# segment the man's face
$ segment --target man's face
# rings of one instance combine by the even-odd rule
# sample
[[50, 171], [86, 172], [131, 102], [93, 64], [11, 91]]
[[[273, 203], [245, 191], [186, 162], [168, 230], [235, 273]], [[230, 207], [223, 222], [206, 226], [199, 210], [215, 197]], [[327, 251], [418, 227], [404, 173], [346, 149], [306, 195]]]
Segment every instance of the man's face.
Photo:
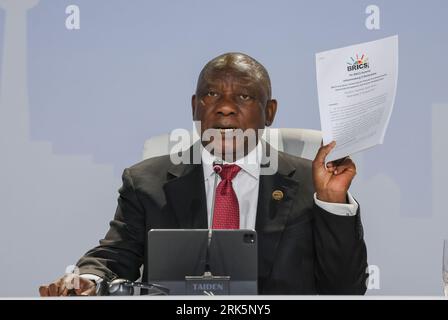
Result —
[[276, 107], [276, 100], [268, 100], [268, 94], [266, 86], [259, 80], [247, 72], [231, 69], [225, 69], [223, 70], [211, 70], [199, 80], [198, 86], [196, 94], [192, 97], [193, 119], [201, 122], [201, 136], [207, 129], [216, 129], [215, 132], [220, 133], [222, 141], [222, 154], [233, 154], [236, 159], [236, 150], [243, 150], [244, 154], [248, 153], [247, 145], [242, 144], [240, 139], [236, 139], [232, 133], [242, 132], [234, 129], [240, 129], [245, 133], [251, 130], [255, 131], [257, 140], [258, 130], [272, 123], [275, 115]]

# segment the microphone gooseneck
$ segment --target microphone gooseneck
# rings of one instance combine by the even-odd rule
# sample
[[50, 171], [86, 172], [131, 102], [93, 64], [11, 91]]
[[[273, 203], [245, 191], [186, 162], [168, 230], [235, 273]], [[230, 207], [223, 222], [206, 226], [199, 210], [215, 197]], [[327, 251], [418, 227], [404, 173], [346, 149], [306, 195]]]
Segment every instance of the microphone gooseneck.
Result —
[[215, 206], [215, 202], [216, 192], [218, 181], [218, 177], [222, 170], [223, 162], [222, 160], [216, 160], [213, 164], [213, 171], [215, 172], [214, 179], [213, 193], [212, 200], [211, 211], [211, 215], [209, 223], [209, 234], [213, 228], [213, 223]]
[[209, 273], [211, 272], [210, 263], [210, 250], [212, 237], [214, 216], [215, 204], [216, 191], [218, 182], [218, 177], [222, 170], [223, 162], [222, 160], [216, 160], [213, 164], [213, 171], [215, 172], [214, 181], [213, 192], [211, 210], [210, 220], [208, 224], [209, 225], [208, 234], [208, 240], [206, 252], [205, 271], [205, 273]]

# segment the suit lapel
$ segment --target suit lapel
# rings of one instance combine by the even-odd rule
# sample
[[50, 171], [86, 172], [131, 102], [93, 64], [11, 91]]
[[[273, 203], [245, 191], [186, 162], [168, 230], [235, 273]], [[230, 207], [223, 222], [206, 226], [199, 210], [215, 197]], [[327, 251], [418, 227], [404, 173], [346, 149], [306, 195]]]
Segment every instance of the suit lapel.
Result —
[[[278, 157], [278, 169], [276, 173], [272, 175], [260, 175], [260, 181], [258, 203], [257, 211], [256, 228], [258, 236], [259, 252], [259, 277], [268, 277], [271, 271], [275, 258], [278, 246], [296, 195], [298, 190], [299, 182], [291, 177], [295, 173], [295, 168], [291, 166], [283, 157], [279, 152]], [[282, 199], [276, 200], [273, 197], [273, 191], [280, 191], [283, 195]]]
[[164, 186], [164, 190], [168, 206], [174, 213], [177, 219], [179, 228], [194, 229], [206, 229], [208, 225], [207, 222], [207, 213], [205, 189], [203, 171], [201, 164], [179, 164], [173, 166], [168, 170], [169, 180]]

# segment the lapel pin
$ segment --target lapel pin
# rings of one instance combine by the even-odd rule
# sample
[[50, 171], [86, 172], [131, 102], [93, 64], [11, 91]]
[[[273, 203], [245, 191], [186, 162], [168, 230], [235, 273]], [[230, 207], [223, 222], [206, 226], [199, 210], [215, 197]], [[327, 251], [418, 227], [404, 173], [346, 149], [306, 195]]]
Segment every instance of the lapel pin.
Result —
[[284, 195], [282, 191], [280, 190], [274, 190], [272, 194], [272, 198], [277, 201], [279, 201], [283, 199]]

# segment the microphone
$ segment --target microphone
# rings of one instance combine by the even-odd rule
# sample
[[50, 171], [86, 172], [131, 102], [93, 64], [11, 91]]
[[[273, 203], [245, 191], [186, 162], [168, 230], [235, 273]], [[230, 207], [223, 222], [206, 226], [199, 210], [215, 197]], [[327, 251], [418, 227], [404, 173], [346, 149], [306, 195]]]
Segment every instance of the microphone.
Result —
[[205, 271], [204, 275], [207, 274], [207, 275], [211, 275], [210, 261], [210, 250], [212, 237], [213, 227], [214, 214], [215, 208], [215, 203], [216, 191], [218, 182], [218, 178], [219, 174], [222, 170], [223, 163], [222, 159], [219, 159], [213, 162], [213, 171], [215, 172], [213, 192], [211, 210], [211, 214], [209, 223], [208, 236], [208, 240], [206, 252]]
[[218, 161], [220, 162], [216, 161], [213, 164], [213, 169], [215, 173], [219, 174], [222, 170], [222, 160]]
[[139, 288], [148, 290], [148, 295], [154, 296], [155, 295], [168, 295], [170, 290], [160, 285], [140, 282], [134, 282], [124, 279], [117, 278], [110, 282], [103, 280], [100, 284], [100, 288], [97, 289], [97, 295], [120, 296], [133, 296], [135, 288]]
[[213, 162], [213, 170], [215, 173], [214, 182], [213, 193], [211, 211], [211, 215], [209, 225], [209, 231], [210, 233], [213, 227], [213, 221], [214, 217], [215, 203], [216, 192], [218, 181], [218, 177], [222, 170], [223, 163], [224, 162], [220, 159]]
[[221, 289], [216, 289], [216, 292], [228, 292], [230, 277], [228, 276], [215, 276], [212, 274], [211, 263], [211, 246], [213, 231], [213, 225], [215, 206], [215, 200], [218, 181], [218, 177], [223, 169], [223, 160], [216, 160], [213, 164], [213, 170], [215, 174], [214, 180], [213, 195], [209, 221], [208, 226], [208, 237], [206, 245], [204, 272], [202, 276], [185, 276], [186, 285], [187, 291], [203, 293], [207, 295], [213, 295], [215, 289], [202, 289], [205, 288], [223, 288]]

